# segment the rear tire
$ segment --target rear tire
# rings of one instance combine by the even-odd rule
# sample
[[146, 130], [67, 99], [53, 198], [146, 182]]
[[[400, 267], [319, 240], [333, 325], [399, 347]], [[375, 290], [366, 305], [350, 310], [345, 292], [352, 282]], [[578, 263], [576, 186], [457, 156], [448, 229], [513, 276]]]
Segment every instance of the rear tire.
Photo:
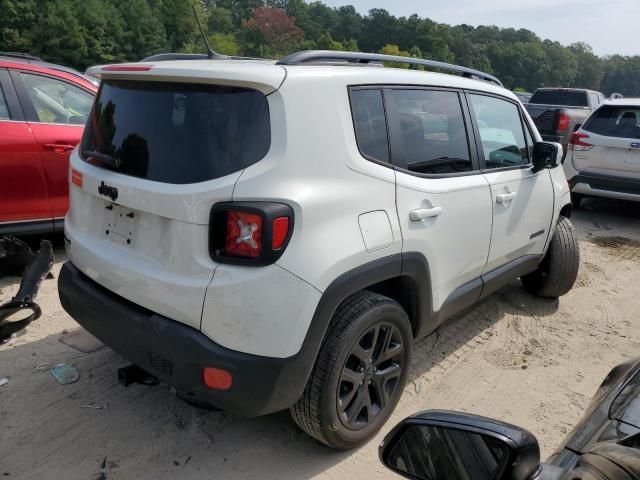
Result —
[[568, 218], [561, 216], [558, 221], [549, 249], [542, 262], [535, 271], [521, 278], [524, 288], [531, 293], [537, 296], [551, 298], [556, 298], [566, 294], [570, 291], [577, 277], [580, 261], [579, 246], [573, 226]]
[[296, 424], [305, 432], [328, 446], [338, 449], [351, 449], [367, 441], [377, 433], [390, 416], [403, 392], [407, 379], [412, 350], [413, 336], [408, 316], [402, 307], [394, 300], [372, 292], [364, 291], [353, 295], [341, 305], [335, 313], [328, 333], [322, 346], [302, 397], [289, 410]]

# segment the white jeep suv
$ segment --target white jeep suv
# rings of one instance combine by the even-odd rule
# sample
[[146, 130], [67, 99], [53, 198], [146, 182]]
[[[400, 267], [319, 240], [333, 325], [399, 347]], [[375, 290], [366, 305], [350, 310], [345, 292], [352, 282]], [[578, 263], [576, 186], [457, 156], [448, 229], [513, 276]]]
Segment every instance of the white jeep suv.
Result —
[[[71, 207], [64, 223], [68, 258], [59, 278], [60, 299], [68, 314], [115, 351], [175, 389], [181, 397], [252, 417], [289, 408], [298, 426], [327, 445], [346, 450], [371, 438], [390, 416], [406, 384], [413, 341], [434, 331], [443, 321], [516, 278], [533, 294], [556, 298], [570, 290], [578, 272], [578, 246], [568, 217], [571, 209], [568, 186], [560, 163], [562, 147], [544, 142], [517, 98], [490, 75], [456, 66], [427, 61], [370, 54], [310, 51], [297, 53], [278, 62], [162, 55], [139, 63], [102, 66], [91, 70], [103, 80], [81, 144], [71, 157], [70, 180]], [[407, 62], [448, 70], [451, 74], [381, 67], [383, 61]]]

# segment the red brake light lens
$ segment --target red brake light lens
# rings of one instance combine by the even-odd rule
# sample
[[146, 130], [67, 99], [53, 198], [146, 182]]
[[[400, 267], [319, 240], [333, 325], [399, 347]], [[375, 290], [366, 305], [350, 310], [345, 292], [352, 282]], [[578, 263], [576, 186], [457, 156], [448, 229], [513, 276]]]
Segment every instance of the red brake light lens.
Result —
[[281, 249], [287, 237], [289, 230], [289, 217], [279, 217], [273, 220], [272, 237], [272, 246], [273, 250], [277, 250]]
[[570, 120], [568, 115], [564, 113], [560, 113], [558, 117], [558, 123], [557, 130], [559, 131], [563, 131], [568, 129], [569, 127]]
[[255, 258], [259, 257], [262, 251], [262, 218], [260, 215], [238, 211], [227, 210], [226, 231], [224, 249], [226, 255], [248, 258]]

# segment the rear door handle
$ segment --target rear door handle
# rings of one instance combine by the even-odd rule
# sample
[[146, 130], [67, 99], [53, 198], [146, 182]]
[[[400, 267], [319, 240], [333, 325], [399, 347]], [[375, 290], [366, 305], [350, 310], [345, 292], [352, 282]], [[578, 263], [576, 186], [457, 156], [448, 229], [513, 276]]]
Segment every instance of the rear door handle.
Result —
[[47, 144], [44, 144], [44, 146], [45, 150], [49, 150], [53, 151], [57, 153], [67, 153], [74, 149], [75, 145], [62, 144], [56, 143], [51, 143]]
[[517, 196], [517, 192], [509, 192], [511, 193], [499, 194], [496, 197], [496, 202], [499, 203], [506, 203], [512, 200]]
[[430, 208], [415, 209], [409, 212], [409, 216], [411, 221], [420, 221], [427, 218], [439, 216], [443, 210], [441, 206], [435, 206]]

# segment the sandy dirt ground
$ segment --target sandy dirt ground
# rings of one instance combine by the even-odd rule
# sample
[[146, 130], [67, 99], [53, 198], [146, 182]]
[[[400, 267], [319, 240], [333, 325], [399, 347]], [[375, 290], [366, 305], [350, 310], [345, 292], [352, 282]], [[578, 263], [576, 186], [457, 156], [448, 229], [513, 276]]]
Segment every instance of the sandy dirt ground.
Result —
[[[135, 385], [124, 389], [117, 381], [117, 369], [127, 363], [107, 348], [85, 355], [59, 342], [62, 331], [77, 329], [77, 324], [63, 312], [58, 299], [55, 280], [44, 280], [38, 300], [45, 314], [10, 346], [0, 346], [0, 377], [9, 377], [9, 384], [0, 387], [0, 477], [15, 479], [246, 479], [311, 479], [394, 478], [378, 461], [377, 446], [383, 434], [404, 417], [424, 409], [448, 408], [492, 416], [526, 427], [538, 437], [544, 457], [549, 456], [582, 415], [602, 379], [614, 365], [640, 353], [640, 206], [621, 202], [592, 201], [572, 218], [580, 237], [581, 269], [575, 289], [558, 302], [538, 299], [526, 294], [515, 281], [441, 329], [438, 335], [417, 342], [408, 385], [396, 412], [375, 440], [354, 452], [334, 452], [320, 445], [298, 430], [285, 412], [256, 419], [245, 419], [221, 412], [202, 411], [185, 404], [164, 388]], [[50, 372], [38, 372], [33, 368], [42, 363], [72, 362], [82, 375], [78, 382], [64, 386], [57, 384]], [[0, 279], [0, 303], [17, 291], [17, 278]], [[64, 251], [58, 247], [55, 273], [64, 261]], [[98, 410], [84, 405], [105, 407]]]

